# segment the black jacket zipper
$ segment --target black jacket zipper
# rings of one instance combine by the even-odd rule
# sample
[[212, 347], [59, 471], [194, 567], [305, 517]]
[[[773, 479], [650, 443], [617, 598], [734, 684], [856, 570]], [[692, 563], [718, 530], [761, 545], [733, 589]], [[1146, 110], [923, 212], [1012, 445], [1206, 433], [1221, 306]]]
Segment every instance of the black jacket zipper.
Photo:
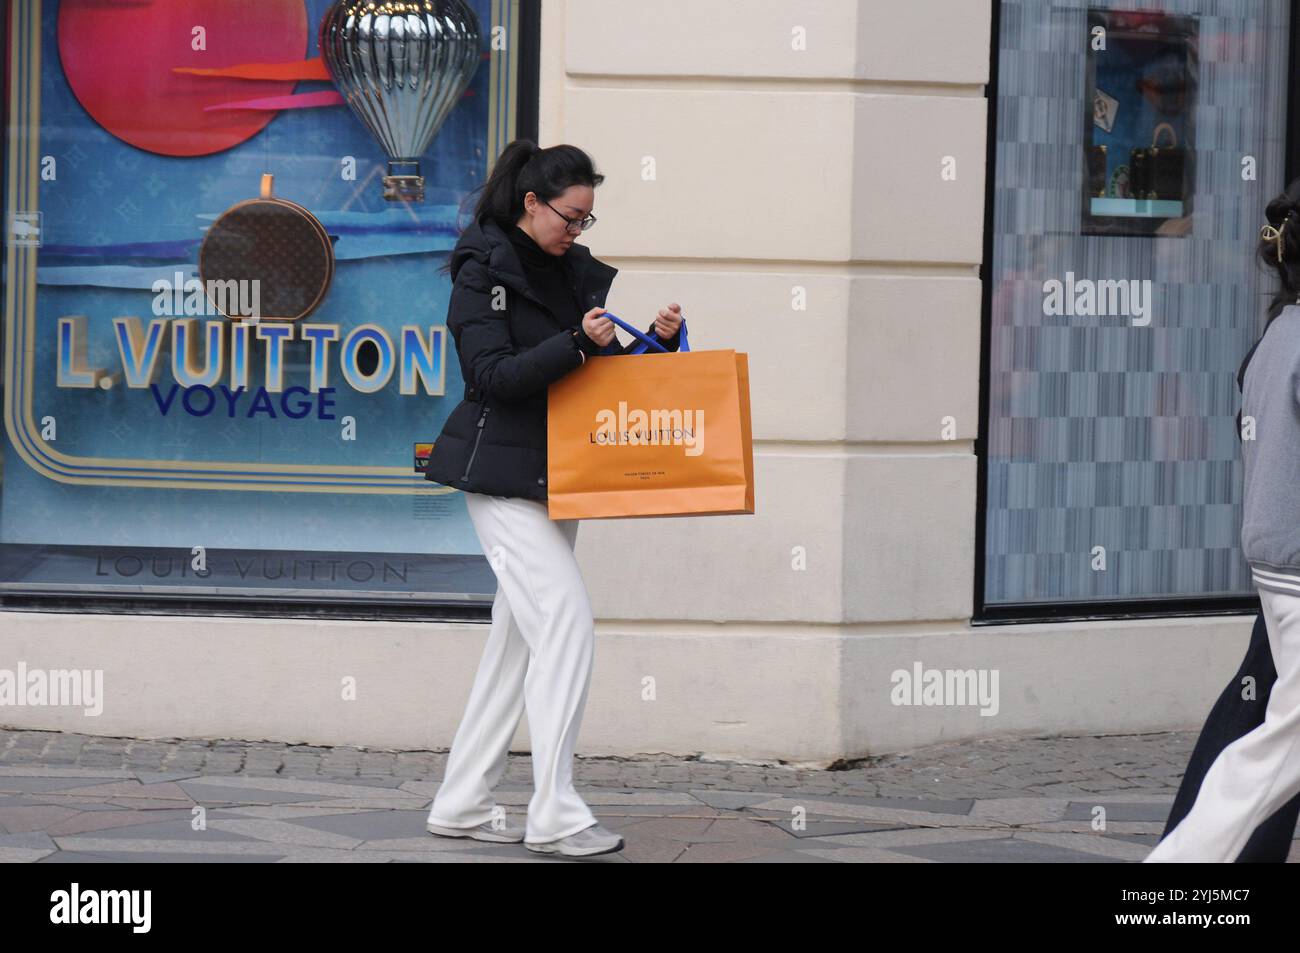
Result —
[[485, 403], [482, 414], [477, 423], [478, 432], [476, 435], [474, 445], [464, 473], [461, 477], [462, 481], [468, 480], [470, 470], [479, 446], [483, 433], [486, 417], [490, 409]]

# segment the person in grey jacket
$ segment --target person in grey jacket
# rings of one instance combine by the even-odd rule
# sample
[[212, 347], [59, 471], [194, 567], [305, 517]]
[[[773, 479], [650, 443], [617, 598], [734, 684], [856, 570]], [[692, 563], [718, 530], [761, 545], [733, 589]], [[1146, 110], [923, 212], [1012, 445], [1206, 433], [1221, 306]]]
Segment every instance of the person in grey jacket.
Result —
[[1277, 271], [1282, 286], [1262, 335], [1249, 356], [1243, 380], [1240, 426], [1244, 472], [1242, 551], [1259, 594], [1277, 678], [1269, 696], [1262, 724], [1225, 747], [1210, 766], [1191, 809], [1143, 862], [1234, 862], [1259, 826], [1300, 794], [1300, 478], [1300, 303], [1300, 179], [1268, 205], [1257, 254]]
[[[1197, 797], [1207, 771], [1228, 745], [1257, 728], [1263, 723], [1269, 699], [1277, 674], [1269, 643], [1267, 622], [1261, 608], [1257, 611], [1246, 653], [1236, 672], [1230, 678], [1212, 707], [1199, 734], [1169, 813], [1161, 838], [1167, 837], [1189, 812]], [[1300, 815], [1300, 797], [1300, 792], [1258, 826], [1236, 859], [1236, 863], [1285, 863], [1289, 855]], [[1297, 296], [1284, 285], [1270, 312], [1270, 320]], [[1236, 377], [1238, 390], [1243, 391], [1245, 372], [1259, 343], [1258, 339], [1241, 363]], [[1237, 416], [1237, 435], [1241, 438], [1242, 423], [1240, 411]], [[1270, 244], [1266, 250], [1276, 265], [1274, 249]]]

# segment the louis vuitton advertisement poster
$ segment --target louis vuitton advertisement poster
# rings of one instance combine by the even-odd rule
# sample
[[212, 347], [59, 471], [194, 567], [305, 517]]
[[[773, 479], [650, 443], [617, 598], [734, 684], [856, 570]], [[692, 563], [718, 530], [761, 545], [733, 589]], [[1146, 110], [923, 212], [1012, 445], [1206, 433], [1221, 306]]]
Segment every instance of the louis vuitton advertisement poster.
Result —
[[468, 219], [464, 198], [483, 182], [502, 137], [510, 139], [515, 48], [490, 51], [490, 32], [513, 8], [480, 0], [466, 2], [455, 57], [430, 55], [425, 62], [446, 70], [415, 90], [431, 99], [427, 109], [382, 103], [390, 112], [421, 117], [417, 128], [376, 127], [356, 113], [363, 94], [335, 80], [319, 42], [330, 0], [262, 0], [256, 4], [195, 0], [123, 4], [72, 0], [30, 0], [17, 9], [10, 65], [11, 115], [4, 170], [7, 196], [3, 340], [4, 419], [0, 586], [7, 594], [81, 587], [106, 594], [325, 600], [490, 601], [496, 587], [458, 491], [423, 479], [428, 449], [465, 386], [444, 321], [452, 282], [438, 270]]

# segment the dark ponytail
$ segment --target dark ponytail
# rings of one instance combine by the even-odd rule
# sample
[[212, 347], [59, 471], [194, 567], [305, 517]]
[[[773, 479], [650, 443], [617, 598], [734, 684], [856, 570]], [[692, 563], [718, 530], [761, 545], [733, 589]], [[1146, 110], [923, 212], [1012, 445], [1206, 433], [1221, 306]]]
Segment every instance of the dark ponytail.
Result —
[[[504, 148], [494, 164], [490, 175], [484, 184], [474, 210], [474, 220], [491, 219], [507, 231], [524, 215], [524, 196], [531, 190], [541, 200], [551, 200], [573, 185], [585, 185], [593, 188], [604, 182], [604, 176], [596, 171], [590, 155], [574, 145], [562, 144], [543, 149], [530, 139], [514, 139]], [[450, 259], [438, 269], [449, 274]]]

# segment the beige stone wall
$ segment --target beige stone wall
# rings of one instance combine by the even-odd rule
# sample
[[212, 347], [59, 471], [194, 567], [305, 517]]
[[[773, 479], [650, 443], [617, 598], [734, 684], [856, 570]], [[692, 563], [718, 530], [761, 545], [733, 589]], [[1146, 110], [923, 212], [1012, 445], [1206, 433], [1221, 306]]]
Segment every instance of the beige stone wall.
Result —
[[[595, 253], [621, 268], [608, 307], [640, 325], [670, 300], [682, 302], [696, 349], [730, 347], [750, 354], [758, 512], [751, 517], [592, 523], [583, 527], [580, 551], [590, 566], [619, 566], [622, 579], [661, 578], [661, 590], [590, 583], [601, 616], [622, 619], [746, 620], [770, 624], [964, 620], [971, 616], [978, 395], [981, 248], [990, 12], [988, 2], [855, 3], [752, 3], [696, 2], [638, 3], [571, 0], [545, 4], [541, 144], [572, 142], [590, 151], [607, 178], [596, 194], [600, 223], [586, 239]], [[955, 181], [939, 175], [945, 155], [956, 163]], [[941, 440], [942, 419], [954, 417], [955, 439]], [[806, 570], [791, 569], [797, 546], [808, 556]]]

